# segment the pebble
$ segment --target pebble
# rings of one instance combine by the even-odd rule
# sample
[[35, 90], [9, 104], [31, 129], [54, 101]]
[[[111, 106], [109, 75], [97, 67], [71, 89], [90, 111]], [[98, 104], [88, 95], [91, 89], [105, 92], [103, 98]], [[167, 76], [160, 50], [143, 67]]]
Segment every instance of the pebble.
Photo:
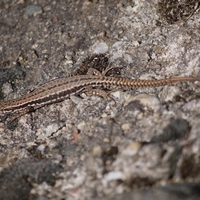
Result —
[[86, 124], [83, 120], [82, 122], [80, 122], [77, 126], [78, 131], [79, 130], [83, 130]]
[[106, 43], [102, 42], [98, 43], [100, 42], [96, 43], [92, 46], [93, 52], [95, 54], [106, 53], [108, 50], [108, 45]]
[[123, 93], [125, 92], [118, 90], [120, 91], [116, 91], [112, 92], [112, 97], [115, 99], [124, 100], [126, 95], [126, 93]]
[[27, 15], [32, 16], [32, 15], [35, 16], [42, 13], [42, 8], [39, 6], [33, 5], [29, 5], [31, 6], [27, 6], [25, 11]]
[[123, 173], [119, 171], [113, 171], [108, 173], [105, 175], [105, 179], [104, 182], [105, 180], [109, 182], [110, 181], [119, 180], [123, 178]]
[[122, 125], [122, 129], [125, 131], [129, 130], [131, 126], [131, 124], [129, 123], [125, 123]]
[[110, 141], [110, 139], [108, 138], [104, 138], [103, 141], [105, 143], [109, 143]]
[[117, 49], [121, 47], [123, 43], [122, 41], [118, 41], [114, 43], [112, 47], [112, 48], [116, 48]]
[[13, 91], [12, 87], [10, 83], [4, 83], [2, 89], [2, 90], [5, 95], [6, 96], [12, 93]]
[[135, 141], [131, 143], [132, 144], [129, 144], [127, 148], [125, 148], [124, 152], [123, 150], [123, 155], [132, 156], [136, 154], [141, 147], [142, 146], [141, 143]]
[[2, 122], [0, 122], [0, 133], [4, 131], [5, 129], [5, 124]]
[[102, 152], [102, 150], [101, 146], [97, 146], [92, 149], [92, 153], [93, 157], [99, 156]]
[[45, 149], [45, 145], [42, 144], [38, 146], [37, 149], [39, 151], [42, 153], [43, 153]]

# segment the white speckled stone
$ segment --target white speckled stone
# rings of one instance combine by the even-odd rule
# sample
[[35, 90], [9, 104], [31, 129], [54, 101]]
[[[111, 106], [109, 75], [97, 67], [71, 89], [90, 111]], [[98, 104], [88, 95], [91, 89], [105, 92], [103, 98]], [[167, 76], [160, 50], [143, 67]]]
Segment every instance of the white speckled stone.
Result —
[[157, 111], [160, 107], [160, 102], [158, 98], [152, 95], [144, 94], [138, 94], [140, 95], [130, 97], [125, 103], [125, 106], [129, 104], [130, 102], [138, 100], [141, 104], [150, 108], [154, 110], [155, 111]]
[[92, 47], [93, 53], [95, 54], [106, 53], [108, 50], [108, 45], [106, 43], [102, 42], [98, 43], [100, 42], [95, 43]]

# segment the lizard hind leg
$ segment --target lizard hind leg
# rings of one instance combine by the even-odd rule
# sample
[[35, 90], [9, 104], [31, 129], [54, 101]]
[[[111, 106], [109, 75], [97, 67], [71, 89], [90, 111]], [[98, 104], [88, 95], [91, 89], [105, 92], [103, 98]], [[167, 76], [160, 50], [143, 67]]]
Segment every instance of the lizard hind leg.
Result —
[[86, 94], [90, 96], [95, 95], [102, 97], [106, 100], [108, 99], [108, 95], [107, 92], [101, 89], [96, 88], [92, 88], [88, 86], [88, 87], [85, 88], [85, 90]]
[[14, 121], [24, 115], [35, 110], [33, 107], [26, 107], [26, 108], [17, 113], [16, 114], [16, 115], [8, 117], [6, 120], [7, 127], [8, 126], [10, 126], [11, 124], [11, 127], [13, 123], [14, 125]]
[[14, 115], [15, 116], [10, 115], [12, 116], [7, 116], [6, 119], [3, 124], [4, 124], [4, 128], [6, 129], [7, 127], [8, 129], [13, 131], [16, 127], [18, 123], [17, 119], [21, 117], [22, 116], [28, 112], [24, 111], [22, 112], [20, 112]]
[[110, 91], [105, 91], [101, 89], [97, 88], [92, 88], [88, 86], [88, 87], [85, 88], [85, 92], [91, 96], [92, 95], [96, 95], [101, 97], [105, 100], [108, 100], [109, 98], [114, 101], [115, 105], [116, 103], [116, 102], [114, 98], [112, 97], [110, 93], [112, 92]]

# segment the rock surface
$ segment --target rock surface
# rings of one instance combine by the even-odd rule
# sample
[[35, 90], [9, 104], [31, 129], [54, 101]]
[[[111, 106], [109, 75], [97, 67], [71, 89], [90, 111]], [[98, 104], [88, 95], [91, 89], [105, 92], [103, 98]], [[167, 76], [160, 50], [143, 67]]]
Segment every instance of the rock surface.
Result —
[[[47, 106], [21, 117], [17, 123], [12, 124], [6, 129], [0, 128], [0, 199], [62, 199], [137, 199], [200, 199], [199, 187], [200, 177], [200, 83], [194, 82], [155, 88], [143, 88], [125, 91], [113, 91], [110, 98], [106, 99], [96, 96], [91, 96], [85, 93], [59, 103]], [[167, 4], [169, 9], [162, 9], [162, 1], [151, 0], [129, 1], [110, 0], [46, 1], [38, 1], [9, 0], [0, 2], [0, 97], [5, 100], [19, 97], [40, 85], [57, 77], [62, 77], [77, 73], [77, 69], [88, 56], [92, 56], [96, 53], [106, 53], [107, 59], [97, 55], [84, 62], [84, 66], [91, 66], [95, 68], [109, 66], [123, 66], [119, 71], [112, 71], [110, 75], [123, 76], [131, 78], [156, 79], [174, 76], [198, 76], [200, 69], [199, 65], [200, 55], [200, 13], [198, 9], [199, 1], [163, 1], [163, 5]], [[181, 16], [175, 8], [181, 8]]]

